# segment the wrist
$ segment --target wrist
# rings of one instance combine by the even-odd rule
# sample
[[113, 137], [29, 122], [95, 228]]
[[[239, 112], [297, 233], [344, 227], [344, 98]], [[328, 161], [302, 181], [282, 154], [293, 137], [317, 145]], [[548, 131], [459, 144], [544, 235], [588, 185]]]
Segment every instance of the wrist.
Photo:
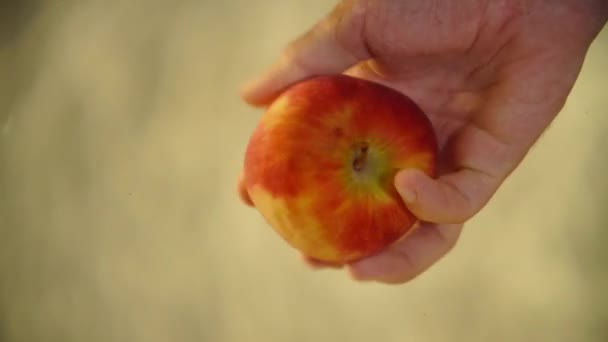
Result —
[[596, 2], [598, 2], [597, 6], [597, 10], [599, 14], [601, 22], [601, 26], [603, 27], [608, 21], [608, 0], [596, 0]]
[[[584, 44], [590, 44], [600, 32], [608, 21], [608, 0], [566, 0], [560, 3], [566, 6], [562, 8], [567, 13], [564, 17], [565, 21], [564, 24], [571, 27], [569, 30], [579, 33], [580, 42]], [[549, 4], [555, 8], [555, 3], [551, 1]]]
[[[586, 8], [581, 9], [586, 16], [587, 16], [590, 27], [596, 35], [601, 31], [608, 21], [608, 0], [588, 0], [584, 1], [579, 1], [580, 6], [584, 6]], [[573, 0], [573, 3], [577, 3], [577, 0]]]

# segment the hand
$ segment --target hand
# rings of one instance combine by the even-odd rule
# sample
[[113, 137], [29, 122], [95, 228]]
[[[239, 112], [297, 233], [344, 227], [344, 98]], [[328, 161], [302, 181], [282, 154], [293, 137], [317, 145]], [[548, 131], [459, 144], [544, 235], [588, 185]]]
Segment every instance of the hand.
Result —
[[[307, 33], [291, 43], [270, 70], [243, 90], [243, 98], [252, 105], [266, 106], [289, 84], [315, 75], [345, 73], [387, 85], [413, 98], [429, 116], [437, 133], [440, 145], [439, 178], [433, 179], [418, 171], [404, 170], [396, 175], [394, 182], [406, 205], [422, 221], [414, 232], [377, 255], [346, 265], [353, 277], [360, 280], [373, 280], [389, 283], [402, 283], [415, 277], [435, 263], [455, 245], [464, 223], [485, 205], [562, 108], [581, 68], [587, 49], [608, 18], [608, 2], [585, 0], [539, 1], [527, 0], [468, 0], [464, 1], [392, 0], [347, 0], [339, 4], [330, 14]], [[241, 183], [240, 192], [244, 201], [252, 204]], [[311, 265], [324, 266], [319, 262], [308, 260]]]

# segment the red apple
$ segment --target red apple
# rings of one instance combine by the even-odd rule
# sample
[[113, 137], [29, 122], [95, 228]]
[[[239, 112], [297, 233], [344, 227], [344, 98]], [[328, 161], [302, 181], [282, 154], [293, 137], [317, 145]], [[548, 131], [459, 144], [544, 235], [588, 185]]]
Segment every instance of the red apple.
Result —
[[296, 83], [283, 92], [269, 107], [252, 135], [246, 151], [244, 166], [245, 186], [252, 202], [266, 220], [287, 242], [310, 258], [332, 263], [345, 263], [371, 255], [390, 245], [410, 231], [418, 219], [404, 205], [392, 181], [398, 170], [416, 168], [434, 177], [437, 151], [437, 143], [431, 123], [418, 106], [403, 94], [379, 84], [343, 75], [316, 77]]

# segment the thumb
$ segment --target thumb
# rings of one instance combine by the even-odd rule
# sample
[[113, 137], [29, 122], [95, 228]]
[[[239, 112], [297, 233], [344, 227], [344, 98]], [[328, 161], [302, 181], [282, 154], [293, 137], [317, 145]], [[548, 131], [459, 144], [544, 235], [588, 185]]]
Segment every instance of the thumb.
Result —
[[341, 73], [370, 56], [361, 37], [364, 26], [364, 10], [358, 1], [343, 1], [327, 16], [306, 33], [290, 43], [284, 50], [279, 58], [269, 70], [258, 78], [246, 84], [241, 90], [242, 97], [249, 103], [253, 105], [265, 105], [272, 101], [284, 88], [295, 82], [314, 76]]
[[485, 203], [482, 199], [487, 198], [485, 193], [491, 184], [486, 184], [482, 175], [473, 170], [463, 169], [455, 173], [448, 174], [437, 179], [433, 179], [418, 169], [407, 169], [397, 173], [394, 180], [395, 186], [409, 210], [419, 219], [427, 222], [440, 223], [463, 223], [477, 213]]

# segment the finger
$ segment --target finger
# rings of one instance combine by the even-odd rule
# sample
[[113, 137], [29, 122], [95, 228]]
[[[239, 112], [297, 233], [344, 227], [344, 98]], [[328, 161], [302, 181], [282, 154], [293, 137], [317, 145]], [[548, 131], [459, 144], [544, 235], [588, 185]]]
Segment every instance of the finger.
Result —
[[254, 206], [254, 205], [247, 191], [244, 180], [244, 176], [242, 172], [241, 172], [237, 180], [237, 192], [239, 196], [239, 197], [243, 203], [249, 206]]
[[492, 184], [496, 180], [475, 170], [463, 169], [457, 172], [435, 179], [418, 170], [402, 170], [395, 177], [395, 186], [409, 210], [420, 220], [437, 223], [463, 223], [479, 211], [496, 187]]
[[[394, 180], [395, 186], [408, 207], [416, 217], [423, 221], [448, 224], [463, 223], [477, 213], [487, 202], [510, 170], [513, 156], [510, 145], [501, 141], [476, 125], [471, 123], [449, 138], [442, 135], [438, 137], [440, 145], [444, 146], [440, 161], [450, 166], [449, 173], [434, 179], [415, 169], [403, 170], [397, 173]], [[366, 61], [347, 71], [349, 75], [374, 81], [391, 87], [392, 83], [376, 70], [375, 61]], [[458, 106], [459, 110], [477, 111], [481, 109], [481, 100], [479, 94], [466, 94], [454, 98], [454, 102], [446, 103], [450, 106]], [[408, 95], [414, 94], [413, 98], [425, 98], [424, 90], [408, 87], [406, 82], [399, 82], [399, 91], [406, 91]], [[443, 160], [446, 156], [450, 156], [450, 160]]]
[[381, 253], [348, 265], [349, 272], [354, 279], [362, 281], [376, 281], [389, 284], [399, 284], [407, 282], [417, 277], [438, 261], [454, 247], [462, 230], [462, 225], [438, 225], [423, 223], [416, 230]]
[[[445, 145], [441, 156], [450, 167], [449, 173], [444, 174], [437, 179], [432, 179], [418, 171], [410, 170], [402, 170], [395, 177], [395, 185], [410, 210], [421, 220], [439, 223], [463, 223], [482, 209], [499, 187], [523, 159], [529, 149], [557, 114], [564, 101], [567, 87], [559, 87], [555, 90], [542, 81], [532, 78], [527, 80], [529, 85], [536, 84], [532, 91], [518, 80], [508, 79], [500, 82], [486, 92], [484, 102], [474, 114], [469, 122], [453, 135]], [[535, 89], [545, 89], [540, 93]], [[524, 79], [526, 75], [519, 75]]]
[[248, 83], [242, 88], [241, 93], [244, 99], [252, 105], [265, 105], [272, 101], [282, 89], [295, 82], [314, 76], [341, 73], [361, 60], [369, 58], [369, 54], [362, 40], [363, 18], [363, 10], [358, 8], [360, 1], [343, 1], [324, 19], [318, 23], [309, 31], [288, 45], [276, 63], [265, 73], [258, 78]]
[[[410, 210], [421, 220], [436, 223], [463, 223], [477, 213], [487, 202], [504, 178], [509, 168], [510, 145], [498, 140], [489, 133], [472, 123], [449, 139], [443, 134], [438, 136], [440, 146], [445, 146], [441, 158], [451, 155], [453, 160], [440, 160], [447, 164], [453, 164], [448, 171], [453, 172], [436, 179], [432, 178], [417, 170], [403, 170], [395, 176], [395, 185]], [[394, 84], [382, 74], [375, 61], [366, 61], [347, 71], [349, 75], [366, 79], [392, 87]], [[444, 105], [463, 111], [472, 112], [480, 110], [482, 101], [480, 94], [462, 93]], [[404, 92], [414, 99], [426, 99], [425, 90], [409, 86], [407, 80], [400, 80], [398, 90]], [[425, 108], [432, 112], [451, 109], [434, 107], [433, 101], [421, 101]]]

